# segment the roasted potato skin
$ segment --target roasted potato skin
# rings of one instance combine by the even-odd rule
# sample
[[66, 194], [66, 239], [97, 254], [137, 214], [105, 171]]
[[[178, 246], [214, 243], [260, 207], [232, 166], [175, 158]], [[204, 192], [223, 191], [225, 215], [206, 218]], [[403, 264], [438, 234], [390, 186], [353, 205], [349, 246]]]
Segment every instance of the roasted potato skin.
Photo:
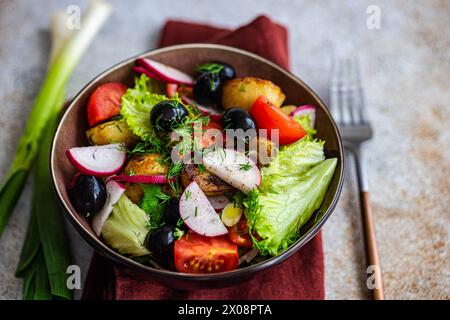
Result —
[[[122, 174], [128, 175], [132, 174], [139, 175], [160, 175], [158, 174], [166, 175], [168, 170], [167, 166], [162, 165], [159, 160], [161, 155], [156, 153], [152, 154], [134, 155], [130, 158], [127, 164], [123, 170], [122, 169]], [[125, 194], [133, 203], [139, 204], [144, 194], [141, 184], [137, 184], [127, 183], [126, 186]]]
[[104, 145], [114, 143], [124, 143], [128, 147], [133, 146], [138, 141], [138, 137], [133, 134], [124, 120], [114, 120], [99, 124], [92, 128], [86, 131], [86, 135], [89, 142], [93, 145]]
[[226, 109], [237, 107], [249, 110], [260, 95], [266, 96], [272, 103], [278, 107], [281, 106], [285, 99], [285, 95], [280, 88], [270, 81], [252, 77], [246, 77], [244, 78], [237, 78], [229, 81], [224, 84], [222, 94], [222, 106]]
[[207, 171], [201, 172], [196, 165], [187, 165], [184, 172], [181, 176], [181, 180], [184, 187], [185, 187], [192, 181], [196, 181], [200, 188], [207, 196], [220, 195], [233, 190], [234, 188], [230, 185], [218, 177]]
[[142, 187], [140, 184], [136, 184], [128, 183], [124, 186], [126, 187], [125, 191], [125, 195], [134, 203], [138, 205], [139, 205], [144, 195], [144, 192]]
[[284, 111], [282, 112], [289, 116], [297, 107], [298, 106], [292, 105], [286, 105], [282, 107], [281, 106], [281, 110]]
[[123, 174], [130, 175], [130, 174], [139, 175], [166, 175], [168, 171], [168, 167], [160, 163], [160, 159], [161, 155], [157, 153], [151, 153], [153, 154], [133, 155], [128, 161], [128, 162], [123, 170]]
[[272, 142], [266, 138], [260, 137], [254, 137], [250, 142], [250, 147], [256, 147], [256, 149], [252, 150], [249, 156], [253, 159], [257, 159], [259, 166], [265, 166], [269, 164], [276, 156], [278, 152], [277, 146]]

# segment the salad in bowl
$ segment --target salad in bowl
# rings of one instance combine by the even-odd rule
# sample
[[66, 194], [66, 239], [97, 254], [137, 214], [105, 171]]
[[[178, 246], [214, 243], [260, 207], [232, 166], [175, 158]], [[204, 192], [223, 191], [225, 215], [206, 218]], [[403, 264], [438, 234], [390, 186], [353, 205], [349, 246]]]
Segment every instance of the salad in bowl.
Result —
[[137, 58], [132, 65], [132, 82], [109, 81], [100, 83], [91, 91], [84, 104], [81, 117], [87, 123], [85, 144], [67, 146], [65, 150], [66, 160], [75, 172], [65, 186], [72, 209], [84, 218], [100, 241], [119, 254], [151, 268], [189, 274], [208, 274], [232, 271], [281, 255], [301, 238], [303, 226], [317, 217], [340, 160], [326, 152], [327, 141], [317, 137], [321, 135], [316, 126], [317, 106], [301, 101], [287, 103], [283, 88], [271, 80], [251, 75], [238, 76], [240, 70], [229, 63], [213, 60], [197, 64], [189, 73], [151, 58]]

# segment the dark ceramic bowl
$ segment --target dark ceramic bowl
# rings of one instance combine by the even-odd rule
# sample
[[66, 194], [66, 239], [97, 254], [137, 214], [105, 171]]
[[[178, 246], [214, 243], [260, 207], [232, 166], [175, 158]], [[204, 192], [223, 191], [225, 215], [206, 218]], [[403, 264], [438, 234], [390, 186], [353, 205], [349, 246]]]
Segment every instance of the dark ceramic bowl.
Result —
[[[334, 209], [340, 195], [344, 177], [343, 148], [337, 127], [325, 105], [317, 95], [301, 80], [289, 72], [275, 64], [252, 53], [226, 46], [203, 44], [187, 44], [154, 50], [129, 59], [108, 69], [87, 84], [74, 98], [63, 115], [55, 134], [53, 142], [50, 161], [52, 178], [57, 195], [71, 222], [84, 239], [92, 245], [95, 250], [110, 260], [124, 266], [137, 277], [150, 277], [173, 287], [185, 289], [222, 287], [237, 283], [250, 278], [257, 273], [270, 268], [285, 261], [317, 234]], [[265, 261], [229, 272], [203, 275], [186, 274], [163, 270], [140, 264], [114, 251], [95, 235], [88, 220], [76, 212], [69, 201], [67, 186], [75, 170], [66, 158], [65, 151], [72, 147], [89, 145], [84, 133], [88, 129], [85, 112], [85, 105], [92, 91], [102, 83], [113, 81], [119, 81], [132, 86], [135, 74], [132, 70], [136, 58], [151, 58], [191, 74], [197, 65], [209, 61], [224, 61], [234, 66], [238, 77], [252, 76], [270, 80], [281, 87], [287, 98], [284, 104], [311, 104], [317, 106], [316, 124], [317, 130], [317, 137], [326, 141], [325, 147], [327, 156], [339, 158], [338, 165], [321, 207], [301, 230], [301, 238], [279, 256], [269, 258]]]

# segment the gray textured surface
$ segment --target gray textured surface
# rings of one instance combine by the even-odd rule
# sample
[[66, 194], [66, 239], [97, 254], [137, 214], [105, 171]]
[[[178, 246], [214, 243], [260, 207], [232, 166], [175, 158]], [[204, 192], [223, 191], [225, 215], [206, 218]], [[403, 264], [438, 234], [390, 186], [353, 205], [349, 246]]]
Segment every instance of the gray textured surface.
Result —
[[[115, 11], [77, 68], [68, 86], [68, 94], [73, 95], [91, 78], [109, 66], [132, 55], [154, 47], [163, 21], [169, 17], [234, 27], [247, 22], [260, 13], [265, 13], [289, 27], [292, 69], [326, 99], [328, 59], [334, 52], [357, 53], [361, 56], [370, 117], [375, 127], [376, 137], [366, 148], [373, 207], [376, 221], [379, 246], [384, 272], [386, 296], [391, 299], [414, 298], [450, 298], [449, 248], [450, 188], [449, 184], [450, 168], [449, 140], [450, 112], [450, 3], [446, 1], [298, 1], [278, 0], [264, 1], [232, 0], [216, 2], [204, 0], [140, 1], [118, 1], [112, 1]], [[47, 32], [49, 13], [73, 3], [86, 7], [86, 1], [54, 1], [0, 0], [0, 64], [2, 68], [0, 80], [0, 178], [4, 175], [46, 68], [49, 42]], [[353, 174], [351, 170], [339, 206], [323, 229], [326, 270], [326, 298], [358, 299], [367, 297], [364, 288], [364, 259]], [[18, 299], [21, 295], [21, 281], [14, 278], [13, 274], [19, 255], [29, 214], [30, 191], [27, 187], [0, 241], [0, 299]], [[90, 250], [69, 226], [77, 263], [85, 269], [89, 261]], [[366, 25], [366, 7], [373, 3], [381, 8], [381, 30], [367, 30]]]

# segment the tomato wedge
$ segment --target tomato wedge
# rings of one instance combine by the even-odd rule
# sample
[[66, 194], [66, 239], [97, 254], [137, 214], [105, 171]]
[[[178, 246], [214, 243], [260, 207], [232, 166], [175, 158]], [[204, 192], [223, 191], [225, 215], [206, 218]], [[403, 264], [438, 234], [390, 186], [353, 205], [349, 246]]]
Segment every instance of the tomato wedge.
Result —
[[179, 239], [175, 241], [174, 248], [174, 260], [176, 269], [180, 272], [200, 274], [207, 273], [216, 273], [234, 270], [238, 265], [238, 249], [237, 245], [231, 242], [226, 236], [212, 237], [207, 237], [191, 232]]
[[[208, 125], [204, 126], [202, 126], [202, 131], [201, 146], [202, 148], [206, 148], [211, 145], [213, 145], [216, 141], [217, 135], [219, 134], [218, 131], [220, 131], [221, 133], [222, 128], [220, 127], [222, 126], [217, 123], [212, 121], [209, 121]], [[214, 130], [207, 131], [210, 129], [216, 129]]]
[[167, 97], [169, 98], [173, 98], [177, 93], [178, 88], [178, 84], [171, 83], [167, 83], [166, 85], [166, 89]]
[[92, 127], [99, 123], [109, 119], [120, 114], [121, 104], [121, 99], [127, 89], [127, 86], [121, 83], [115, 82], [111, 82], [103, 84], [96, 88], [89, 98], [87, 106], [87, 113], [88, 123], [90, 127]]
[[284, 145], [292, 143], [300, 139], [307, 134], [306, 132], [299, 123], [287, 115], [279, 108], [272, 104], [266, 97], [261, 95], [255, 102], [250, 109], [250, 113], [257, 125], [258, 129], [267, 129], [268, 138], [271, 139], [271, 129], [279, 129], [279, 144]]
[[248, 248], [252, 248], [253, 244], [249, 231], [248, 222], [247, 224], [247, 220], [244, 215], [240, 220], [235, 226], [228, 228], [229, 233], [228, 234], [229, 239], [234, 243], [236, 243], [238, 246]]

